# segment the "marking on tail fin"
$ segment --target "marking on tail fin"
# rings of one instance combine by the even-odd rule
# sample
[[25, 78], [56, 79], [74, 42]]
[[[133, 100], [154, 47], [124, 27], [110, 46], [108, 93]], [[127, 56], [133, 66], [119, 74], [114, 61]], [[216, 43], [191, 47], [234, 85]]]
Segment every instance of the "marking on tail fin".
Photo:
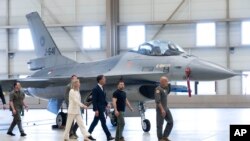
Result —
[[55, 55], [55, 47], [48, 47], [50, 48], [46, 48], [45, 51], [45, 56]]
[[41, 18], [37, 12], [33, 12], [31, 13], [26, 15], [26, 17], [28, 21], [29, 27], [31, 31], [33, 42], [35, 46], [35, 51], [37, 56], [40, 57], [48, 56], [61, 55], [61, 54], [51, 35], [45, 25]]
[[37, 12], [33, 12], [26, 15], [31, 32], [34, 45], [35, 45], [35, 52], [38, 58], [30, 60], [29, 64], [30, 66], [30, 70], [39, 70], [43, 68], [53, 67], [59, 65], [64, 65], [68, 64], [77, 63], [77, 62], [70, 59], [62, 55], [61, 54], [51, 35], [45, 25], [41, 18]]

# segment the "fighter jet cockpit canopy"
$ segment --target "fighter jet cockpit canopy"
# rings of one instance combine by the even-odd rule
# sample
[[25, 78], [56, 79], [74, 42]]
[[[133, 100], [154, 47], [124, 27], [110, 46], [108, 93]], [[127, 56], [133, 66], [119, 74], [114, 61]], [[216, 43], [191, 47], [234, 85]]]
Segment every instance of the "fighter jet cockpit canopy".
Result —
[[155, 40], [151, 40], [153, 41], [146, 42], [140, 45], [138, 48], [131, 50], [131, 52], [135, 52], [141, 54], [151, 56], [174, 56], [179, 55], [186, 52], [180, 47], [180, 46], [170, 41]]

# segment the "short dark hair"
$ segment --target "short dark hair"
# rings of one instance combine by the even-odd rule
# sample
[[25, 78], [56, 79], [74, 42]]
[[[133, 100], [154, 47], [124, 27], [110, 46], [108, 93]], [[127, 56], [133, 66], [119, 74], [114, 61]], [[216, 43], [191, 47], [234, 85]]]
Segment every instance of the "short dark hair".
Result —
[[105, 75], [98, 75], [96, 79], [99, 84], [100, 80], [102, 80], [104, 76]]
[[15, 83], [14, 81], [13, 87], [15, 88], [17, 85], [17, 83], [20, 83], [16, 81]]
[[120, 83], [124, 83], [124, 81], [123, 80], [119, 80], [117, 83], [118, 86]]

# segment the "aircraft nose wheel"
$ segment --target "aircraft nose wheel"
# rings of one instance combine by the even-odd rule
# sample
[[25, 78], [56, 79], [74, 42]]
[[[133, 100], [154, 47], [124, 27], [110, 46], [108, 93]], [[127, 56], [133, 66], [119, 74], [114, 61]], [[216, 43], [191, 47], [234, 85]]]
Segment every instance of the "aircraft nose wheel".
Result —
[[65, 127], [67, 118], [67, 114], [63, 112], [62, 112], [58, 113], [58, 114], [56, 118], [56, 124], [57, 128], [61, 128]]
[[142, 122], [142, 128], [144, 132], [149, 132], [151, 127], [150, 121], [148, 119], [144, 119]]
[[141, 122], [142, 128], [144, 132], [149, 132], [151, 128], [151, 125], [149, 120], [147, 119], [145, 119], [145, 108], [143, 103], [141, 102], [139, 102], [138, 107], [141, 118]]

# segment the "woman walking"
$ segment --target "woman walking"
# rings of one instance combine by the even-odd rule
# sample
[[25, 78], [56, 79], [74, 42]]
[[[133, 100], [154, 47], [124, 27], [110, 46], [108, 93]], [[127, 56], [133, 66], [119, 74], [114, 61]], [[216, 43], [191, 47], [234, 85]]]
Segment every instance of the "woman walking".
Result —
[[80, 83], [79, 79], [75, 79], [77, 80], [72, 80], [71, 85], [71, 89], [69, 93], [69, 101], [68, 114], [67, 118], [66, 127], [64, 133], [64, 139], [65, 141], [69, 140], [69, 132], [73, 121], [76, 120], [76, 121], [80, 128], [81, 132], [82, 133], [84, 137], [84, 141], [91, 141], [87, 138], [91, 136], [90, 135], [87, 131], [85, 125], [83, 123], [82, 116], [81, 118], [80, 108], [84, 108], [87, 109], [87, 106], [81, 103], [81, 98], [79, 90], [80, 88]]

